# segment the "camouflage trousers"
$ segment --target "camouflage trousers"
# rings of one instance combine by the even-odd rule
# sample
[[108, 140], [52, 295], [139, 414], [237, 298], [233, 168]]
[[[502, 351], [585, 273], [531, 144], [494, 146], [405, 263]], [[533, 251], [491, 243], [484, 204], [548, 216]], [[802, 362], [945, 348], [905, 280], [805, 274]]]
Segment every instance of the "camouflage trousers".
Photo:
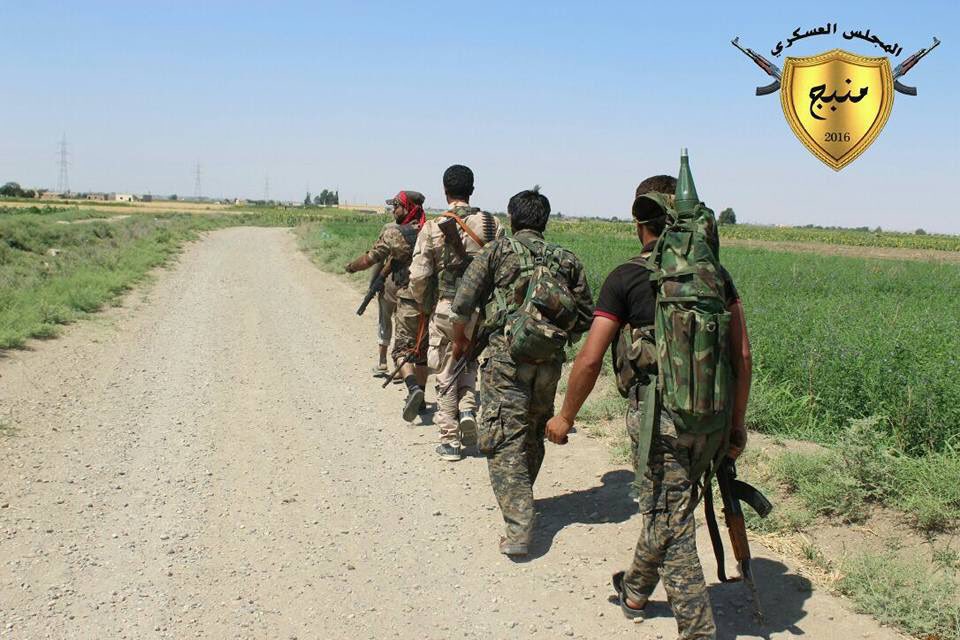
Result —
[[[417, 304], [412, 300], [404, 298], [398, 298], [394, 318], [394, 331], [393, 348], [390, 355], [397, 364], [401, 360], [416, 347], [417, 339], [420, 328], [420, 315]], [[427, 339], [424, 335], [418, 355], [414, 357], [412, 363], [418, 365], [426, 365]], [[426, 333], [426, 326], [423, 331]]]
[[478, 448], [487, 456], [490, 479], [506, 525], [506, 537], [509, 542], [527, 543], [531, 540], [535, 516], [533, 487], [544, 457], [544, 439], [546, 422], [553, 415], [555, 392], [560, 377], [561, 367], [560, 362], [536, 365], [515, 363], [509, 355], [501, 350], [494, 350], [481, 366], [481, 393], [482, 415], [478, 430]]
[[[696, 525], [692, 508], [696, 498], [691, 470], [693, 463], [717, 448], [717, 438], [687, 433], [679, 435], [667, 411], [661, 411], [659, 419], [655, 424], [648, 464], [645, 469], [637, 469], [634, 461], [642, 520], [642, 529], [631, 565], [624, 578], [624, 587], [631, 600], [645, 604], [661, 578], [678, 626], [680, 640], [715, 640], [716, 628], [696, 545]], [[644, 407], [636, 399], [644, 396], [636, 387], [626, 417], [627, 429], [636, 452]]]
[[[477, 411], [476, 395], [477, 361], [472, 361], [457, 377], [457, 381], [451, 385], [453, 370], [456, 362], [452, 356], [453, 323], [450, 311], [451, 300], [441, 298], [438, 302], [430, 323], [427, 362], [429, 369], [436, 374], [437, 409], [434, 420], [439, 429], [441, 443], [449, 444], [456, 447], [460, 447], [459, 418], [462, 411]], [[467, 334], [471, 334], [476, 318], [476, 314], [466, 328]], [[446, 393], [440, 393], [446, 387]]]

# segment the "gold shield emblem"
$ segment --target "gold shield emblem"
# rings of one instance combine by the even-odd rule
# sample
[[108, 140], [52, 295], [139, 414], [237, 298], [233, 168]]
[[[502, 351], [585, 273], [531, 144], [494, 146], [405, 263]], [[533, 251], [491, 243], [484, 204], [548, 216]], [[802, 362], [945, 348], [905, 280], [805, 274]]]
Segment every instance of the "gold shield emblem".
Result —
[[893, 102], [893, 77], [887, 57], [862, 57], [837, 48], [820, 55], [803, 58], [788, 57], [783, 68], [781, 83], [781, 104], [788, 123], [795, 134], [812, 153], [837, 172], [858, 157], [876, 139], [889, 117]]

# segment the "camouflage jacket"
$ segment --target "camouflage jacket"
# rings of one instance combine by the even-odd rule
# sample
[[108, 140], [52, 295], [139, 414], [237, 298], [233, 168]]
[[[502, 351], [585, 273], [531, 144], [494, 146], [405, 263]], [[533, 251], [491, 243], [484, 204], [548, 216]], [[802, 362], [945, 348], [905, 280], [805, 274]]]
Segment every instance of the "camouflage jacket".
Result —
[[[429, 220], [424, 226], [419, 236], [414, 250], [410, 274], [410, 289], [413, 298], [422, 305], [428, 303], [433, 294], [434, 283], [440, 287], [439, 296], [452, 299], [466, 265], [462, 262], [448, 243], [440, 227], [443, 217]], [[460, 217], [475, 234], [488, 243], [504, 236], [503, 226], [494, 216], [463, 203], [456, 203], [449, 211]], [[467, 255], [473, 257], [480, 253], [482, 247], [457, 225], [456, 230], [460, 237]]]
[[392, 275], [391, 279], [396, 287], [396, 298], [412, 299], [409, 286], [409, 269], [412, 257], [415, 238], [418, 232], [415, 225], [401, 225], [394, 223], [386, 223], [383, 228], [377, 240], [373, 246], [368, 252], [368, 256], [376, 263], [382, 263], [389, 257], [393, 257]]
[[[496, 289], [501, 289], [508, 299], [519, 290], [525, 290], [526, 284], [517, 282], [520, 277], [520, 262], [508, 239], [501, 237], [494, 242], [487, 244], [482, 251], [471, 263], [464, 274], [452, 306], [452, 312], [459, 322], [469, 318], [474, 309], [485, 307], [490, 301]], [[594, 307], [591, 293], [581, 261], [570, 250], [562, 249], [563, 254], [558, 275], [561, 281], [565, 281], [578, 304], [578, 322], [570, 332], [576, 339], [588, 330], [592, 321]], [[490, 350], [506, 348], [506, 341], [503, 335], [503, 326], [488, 326]], [[543, 234], [532, 230], [521, 230], [513, 236], [522, 243], [535, 239], [543, 240]]]

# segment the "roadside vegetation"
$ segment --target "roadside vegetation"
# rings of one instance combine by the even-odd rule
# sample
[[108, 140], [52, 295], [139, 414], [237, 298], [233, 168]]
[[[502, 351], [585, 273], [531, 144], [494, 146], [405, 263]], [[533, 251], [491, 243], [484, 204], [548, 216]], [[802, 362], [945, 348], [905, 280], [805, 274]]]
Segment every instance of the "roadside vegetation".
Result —
[[[742, 247], [723, 247], [722, 260], [735, 279], [746, 308], [755, 357], [755, 374], [748, 420], [750, 427], [775, 439], [808, 440], [823, 446], [785, 447], [773, 454], [749, 448], [740, 472], [775, 498], [777, 508], [768, 520], [751, 517], [748, 525], [760, 537], [797, 537], [801, 542], [783, 550], [823, 576], [820, 583], [849, 597], [857, 608], [923, 639], [960, 640], [960, 558], [941, 534], [956, 530], [960, 514], [960, 377], [953, 375], [960, 350], [960, 267], [937, 263], [774, 252]], [[877, 510], [894, 513], [914, 534], [928, 539], [937, 559], [884, 550], [837, 556], [826, 552], [805, 533], [839, 523], [864, 528]], [[597, 292], [606, 273], [639, 251], [631, 224], [556, 221], [548, 229], [548, 238], [574, 250], [584, 260], [592, 289]], [[298, 227], [301, 245], [323, 269], [339, 272], [342, 264], [368, 248], [385, 219], [379, 215], [332, 216]], [[960, 251], [958, 237], [811, 229], [777, 229], [736, 225], [721, 227], [724, 237]], [[624, 403], [607, 375], [580, 416], [589, 436], [605, 439], [617, 464], [629, 462], [631, 448], [622, 426]]]

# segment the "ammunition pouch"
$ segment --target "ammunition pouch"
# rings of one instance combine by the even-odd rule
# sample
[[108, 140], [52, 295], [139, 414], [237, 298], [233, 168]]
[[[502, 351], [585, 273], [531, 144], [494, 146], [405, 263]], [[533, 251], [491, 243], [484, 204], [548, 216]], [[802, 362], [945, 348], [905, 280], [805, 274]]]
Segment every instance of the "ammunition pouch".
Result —
[[452, 264], [445, 267], [438, 275], [438, 294], [441, 299], [453, 299], [468, 265], [471, 260], [469, 259], [463, 260], [455, 259]]
[[617, 388], [623, 398], [629, 397], [631, 388], [639, 382], [657, 374], [657, 356], [653, 325], [635, 328], [628, 324], [624, 324], [619, 333], [612, 352], [613, 366], [617, 382]]

